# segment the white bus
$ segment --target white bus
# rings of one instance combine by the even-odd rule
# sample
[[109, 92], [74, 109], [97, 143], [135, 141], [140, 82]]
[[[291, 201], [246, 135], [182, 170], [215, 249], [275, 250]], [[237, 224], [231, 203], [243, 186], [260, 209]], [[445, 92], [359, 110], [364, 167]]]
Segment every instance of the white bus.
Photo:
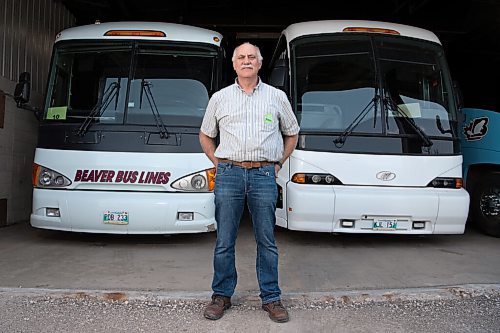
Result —
[[199, 145], [199, 128], [210, 96], [221, 87], [223, 62], [222, 36], [217, 32], [184, 25], [152, 22], [114, 22], [75, 27], [60, 32], [56, 37], [44, 108], [40, 115], [39, 137], [33, 168], [33, 206], [30, 222], [33, 227], [78, 232], [124, 234], [162, 234], [207, 232], [216, 230], [213, 199], [214, 167]]
[[278, 42], [271, 62], [269, 83], [287, 92], [301, 127], [297, 148], [282, 169], [277, 180], [280, 191], [277, 213], [277, 224], [288, 229], [321, 232], [351, 233], [434, 234], [463, 234], [468, 212], [469, 195], [462, 187], [462, 161], [457, 124], [458, 113], [451, 80], [443, 49], [438, 38], [430, 31], [403, 25], [369, 21], [318, 21], [292, 24], [284, 30]]

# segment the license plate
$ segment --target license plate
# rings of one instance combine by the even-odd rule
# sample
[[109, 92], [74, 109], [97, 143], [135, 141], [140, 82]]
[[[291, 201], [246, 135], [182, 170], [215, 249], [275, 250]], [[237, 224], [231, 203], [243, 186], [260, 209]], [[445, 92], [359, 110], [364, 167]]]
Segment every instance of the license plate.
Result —
[[393, 219], [377, 219], [373, 222], [373, 226], [372, 228], [373, 230], [384, 231], [395, 231], [397, 228], [397, 220]]
[[126, 211], [107, 211], [103, 213], [103, 223], [108, 224], [127, 225], [129, 222], [129, 213]]

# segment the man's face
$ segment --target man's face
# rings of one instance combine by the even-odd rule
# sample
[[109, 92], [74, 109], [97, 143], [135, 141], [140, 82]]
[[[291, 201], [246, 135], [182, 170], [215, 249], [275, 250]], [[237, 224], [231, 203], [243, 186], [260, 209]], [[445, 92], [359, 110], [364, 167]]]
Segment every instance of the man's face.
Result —
[[262, 65], [259, 61], [257, 55], [257, 49], [252, 45], [247, 44], [243, 44], [236, 49], [235, 59], [233, 63], [233, 67], [236, 72], [237, 76], [243, 78], [249, 78], [256, 77], [261, 66]]

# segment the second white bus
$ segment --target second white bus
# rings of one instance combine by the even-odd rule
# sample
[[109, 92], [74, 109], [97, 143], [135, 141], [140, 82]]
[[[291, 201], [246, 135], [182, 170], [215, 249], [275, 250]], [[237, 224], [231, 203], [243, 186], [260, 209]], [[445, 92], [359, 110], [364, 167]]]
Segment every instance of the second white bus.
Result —
[[288, 229], [322, 232], [413, 234], [463, 234], [468, 212], [469, 195], [462, 187], [462, 161], [458, 131], [458, 113], [450, 75], [441, 43], [433, 32], [405, 25], [368, 21], [317, 21], [292, 24], [284, 30], [272, 57], [269, 82], [287, 93], [290, 98], [301, 128], [297, 148], [282, 169], [277, 180], [280, 191], [277, 213], [277, 224]]

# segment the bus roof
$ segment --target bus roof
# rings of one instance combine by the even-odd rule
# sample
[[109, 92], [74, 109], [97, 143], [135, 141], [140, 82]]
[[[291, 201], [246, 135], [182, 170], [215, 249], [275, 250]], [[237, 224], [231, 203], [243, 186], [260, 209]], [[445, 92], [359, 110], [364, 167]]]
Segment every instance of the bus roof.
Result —
[[[114, 39], [134, 39], [193, 42], [207, 43], [220, 46], [222, 35], [214, 31], [202, 28], [174, 23], [152, 22], [108, 22], [74, 27], [61, 31], [56, 37], [56, 43], [64, 40], [93, 39], [101, 39], [105, 40]], [[109, 30], [126, 31], [130, 31], [134, 30], [143, 31], [158, 31], [164, 33], [164, 36], [159, 37], [155, 36], [139, 36], [135, 35], [123, 36], [104, 36]]]
[[399, 32], [399, 35], [409, 37], [426, 40], [441, 44], [437, 36], [433, 32], [420, 28], [400, 24], [376, 21], [356, 20], [326, 20], [322, 21], [313, 21], [297, 23], [289, 25], [283, 32], [289, 42], [298, 37], [309, 35], [314, 35], [326, 33], [343, 33], [345, 28], [359, 27], [366, 28], [371, 28], [390, 29]]

